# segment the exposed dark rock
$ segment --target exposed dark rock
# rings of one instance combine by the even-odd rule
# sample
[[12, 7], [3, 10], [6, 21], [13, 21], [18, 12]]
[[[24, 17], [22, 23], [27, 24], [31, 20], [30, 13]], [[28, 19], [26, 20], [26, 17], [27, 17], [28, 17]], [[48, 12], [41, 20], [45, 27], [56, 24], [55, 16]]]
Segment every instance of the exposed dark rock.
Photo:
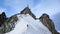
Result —
[[12, 31], [15, 27], [15, 25], [17, 21], [18, 20], [17, 15], [14, 15], [8, 18], [6, 16], [4, 11], [1, 15], [0, 13], [0, 33], [2, 34]]
[[[4, 33], [12, 31], [15, 27], [15, 25], [17, 21], [18, 20], [17, 15], [14, 15], [12, 16], [6, 20], [5, 24], [4, 25]], [[7, 26], [8, 26], [8, 27], [7, 28]]]
[[5, 12], [2, 12], [2, 14], [0, 14], [0, 34], [5, 34], [3, 33], [4, 31], [4, 23], [7, 19]]
[[4, 11], [1, 15], [0, 13], [0, 26], [5, 22], [7, 18], [5, 13]]
[[31, 11], [29, 8], [30, 7], [26, 7], [23, 11], [22, 10], [20, 14], [27, 14], [31, 15], [35, 20], [36, 18], [36, 17]]
[[18, 20], [17, 15], [14, 15], [10, 17], [7, 21], [7, 22], [11, 22], [11, 19], [13, 21], [17, 21]]
[[56, 31], [54, 23], [49, 17], [49, 14], [48, 16], [45, 12], [39, 19], [42, 23], [43, 24], [53, 33], [51, 34], [60, 34]]

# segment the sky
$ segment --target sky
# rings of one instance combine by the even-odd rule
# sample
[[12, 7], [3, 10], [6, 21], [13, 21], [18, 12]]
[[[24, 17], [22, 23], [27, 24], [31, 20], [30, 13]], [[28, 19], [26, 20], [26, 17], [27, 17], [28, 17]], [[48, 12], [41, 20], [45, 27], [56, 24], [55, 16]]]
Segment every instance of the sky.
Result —
[[28, 4], [29, 6], [29, 7], [33, 14], [34, 13], [38, 19], [43, 13], [47, 13], [54, 22], [55, 25], [57, 30], [60, 30], [59, 25], [60, 27], [59, 19], [60, 21], [60, 15], [59, 17], [60, 11], [60, 0], [0, 0], [0, 14], [3, 12], [5, 12], [7, 16], [8, 17], [9, 17], [15, 14], [19, 13], [26, 7], [27, 7]]

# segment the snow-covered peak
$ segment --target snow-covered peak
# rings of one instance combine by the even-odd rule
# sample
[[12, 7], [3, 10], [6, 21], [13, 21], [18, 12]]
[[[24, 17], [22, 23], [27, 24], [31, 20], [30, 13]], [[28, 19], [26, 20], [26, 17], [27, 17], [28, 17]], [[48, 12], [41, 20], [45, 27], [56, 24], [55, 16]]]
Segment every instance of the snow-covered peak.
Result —
[[15, 26], [14, 30], [12, 30], [12, 31], [5, 34], [47, 34], [49, 33], [50, 34], [52, 33], [48, 30], [48, 28], [44, 26], [41, 22], [37, 21], [34, 19], [28, 14], [24, 15], [26, 14], [19, 14], [21, 15], [17, 15], [18, 19], [17, 24]]

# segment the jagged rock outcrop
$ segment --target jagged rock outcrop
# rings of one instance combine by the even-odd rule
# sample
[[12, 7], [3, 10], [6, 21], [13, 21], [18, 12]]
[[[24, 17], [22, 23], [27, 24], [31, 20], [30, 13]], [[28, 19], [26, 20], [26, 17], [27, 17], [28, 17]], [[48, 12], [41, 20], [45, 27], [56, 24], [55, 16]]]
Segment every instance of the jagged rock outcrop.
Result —
[[16, 15], [11, 16], [9, 19], [8, 18], [4, 24], [4, 33], [12, 31], [15, 27], [15, 25], [18, 19]]
[[49, 14], [48, 16], [45, 12], [39, 19], [42, 23], [43, 24], [53, 33], [51, 34], [59, 34], [55, 29], [55, 27], [54, 22], [49, 18]]
[[31, 11], [29, 8], [30, 7], [26, 7], [23, 11], [22, 10], [20, 14], [27, 14], [31, 15], [35, 20], [36, 18], [36, 17]]
[[0, 13], [0, 34], [3, 34], [9, 32], [14, 29], [16, 23], [14, 22], [17, 22], [18, 18], [17, 19], [17, 15], [14, 15], [8, 18], [6, 16], [4, 11], [1, 15]]
[[5, 20], [6, 22], [7, 18], [5, 12], [2, 12], [2, 14], [0, 14], [0, 34], [3, 34], [4, 30], [4, 25], [3, 27]]
[[2, 14], [0, 14], [0, 26], [4, 23], [7, 18], [4, 11], [3, 13], [2, 11]]

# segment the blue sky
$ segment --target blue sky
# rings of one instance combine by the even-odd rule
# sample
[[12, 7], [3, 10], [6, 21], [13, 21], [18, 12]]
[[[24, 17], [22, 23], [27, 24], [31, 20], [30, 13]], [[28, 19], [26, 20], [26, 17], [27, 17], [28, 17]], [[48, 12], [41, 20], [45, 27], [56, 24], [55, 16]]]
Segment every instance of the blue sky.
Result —
[[[11, 15], [14, 15], [14, 14], [20, 13], [20, 11], [22, 11], [25, 7], [27, 7], [27, 5], [29, 5], [29, 7], [31, 10], [36, 15], [37, 18], [40, 17], [43, 13], [47, 13], [54, 22], [57, 30], [60, 30], [59, 26], [60, 26], [60, 23], [59, 22], [60, 19], [59, 19], [60, 17], [59, 17], [60, 15], [59, 14], [60, 14], [60, 0], [0, 0], [0, 13], [5, 12], [7, 16], [10, 17]], [[58, 16], [59, 15], [59, 16]]]

